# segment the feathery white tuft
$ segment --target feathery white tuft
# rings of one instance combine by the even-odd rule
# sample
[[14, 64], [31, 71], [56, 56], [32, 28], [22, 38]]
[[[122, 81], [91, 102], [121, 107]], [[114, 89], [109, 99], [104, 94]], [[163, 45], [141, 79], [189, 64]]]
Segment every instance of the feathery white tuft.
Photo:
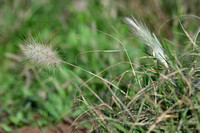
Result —
[[55, 51], [53, 51], [51, 46], [44, 45], [44, 44], [35, 43], [33, 44], [22, 45], [20, 46], [24, 55], [26, 59], [32, 62], [38, 64], [36, 65], [48, 66], [55, 65], [59, 65], [61, 61], [57, 56]]
[[133, 33], [145, 43], [150, 49], [150, 51], [155, 58], [156, 58], [167, 68], [170, 66], [167, 64], [172, 62], [169, 59], [169, 58], [164, 50], [164, 49], [157, 38], [154, 33], [152, 34], [149, 30], [144, 23], [137, 21], [133, 16], [132, 19], [127, 17], [126, 19], [125, 17], [125, 19], [127, 23], [130, 27]]

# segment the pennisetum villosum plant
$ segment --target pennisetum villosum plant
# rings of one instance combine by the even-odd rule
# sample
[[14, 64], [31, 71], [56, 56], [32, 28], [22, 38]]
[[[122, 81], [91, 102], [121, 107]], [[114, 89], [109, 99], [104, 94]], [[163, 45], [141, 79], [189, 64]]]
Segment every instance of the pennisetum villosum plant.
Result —
[[[198, 67], [191, 68], [191, 70], [184, 68], [173, 70], [166, 75], [152, 68], [151, 70], [147, 69], [145, 72], [137, 72], [135, 77], [143, 77], [138, 79], [143, 84], [141, 88], [138, 92], [134, 92], [136, 90], [130, 90], [135, 93], [129, 97], [129, 88], [126, 93], [122, 90], [121, 90], [119, 85], [115, 85], [115, 84], [98, 75], [102, 72], [95, 74], [85, 69], [72, 64], [63, 60], [59, 58], [56, 51], [54, 51], [52, 46], [47, 45], [33, 41], [26, 44], [20, 46], [23, 53], [26, 59], [37, 65], [42, 66], [58, 66], [63, 63], [68, 65], [79, 69], [92, 75], [100, 79], [105, 82], [108, 88], [116, 107], [107, 104], [91, 89], [90, 90], [99, 100], [100, 102], [108, 107], [112, 110], [108, 117], [96, 109], [82, 96], [84, 102], [101, 127], [105, 128], [107, 132], [111, 132], [112, 128], [114, 122], [118, 122], [117, 127], [121, 127], [118, 129], [125, 130], [128, 126], [130, 129], [134, 126], [144, 126], [149, 127], [148, 132], [150, 132], [155, 128], [158, 123], [162, 121], [166, 124], [170, 124], [166, 121], [164, 121], [164, 117], [169, 117], [168, 113], [172, 110], [176, 112], [175, 107], [182, 109], [181, 106], [186, 100], [190, 101], [191, 104], [193, 101], [189, 99], [195, 87], [199, 89], [199, 79], [196, 73], [200, 71]], [[167, 68], [173, 67], [172, 61], [169, 58], [162, 45], [155, 35], [155, 34], [150, 32], [146, 25], [133, 17], [131, 18], [125, 18], [126, 22], [130, 27], [131, 31], [142, 41], [147, 45], [152, 56], [158, 60], [161, 64]], [[110, 86], [121, 92], [119, 93], [124, 96], [120, 99]], [[159, 73], [161, 77], [156, 77], [153, 73]], [[140, 83], [136, 81], [132, 84], [134, 89], [134, 83], [136, 85]], [[147, 75], [149, 77], [144, 80], [143, 75]], [[189, 98], [187, 99], [183, 99], [182, 103], [182, 97]], [[83, 83], [85, 85], [90, 79]], [[152, 72], [149, 75], [146, 71]], [[183, 90], [183, 95], [179, 90]], [[131, 112], [131, 110], [135, 111], [135, 114]], [[119, 120], [115, 119], [117, 115]], [[142, 96], [145, 96], [140, 99], [138, 99]], [[79, 89], [83, 86], [81, 85], [78, 89]], [[199, 52], [198, 48], [196, 52]], [[178, 87], [179, 91], [176, 91]], [[128, 103], [124, 103], [125, 100]], [[186, 103], [184, 106], [188, 106]], [[130, 117], [130, 120], [126, 119]], [[163, 105], [166, 109], [161, 106]], [[118, 109], [115, 113], [116, 108]], [[191, 84], [194, 82], [196, 84]], [[149, 110], [150, 114], [149, 112], [145, 110]], [[192, 108], [193, 106], [187, 109]], [[110, 128], [109, 125], [112, 125]], [[177, 115], [176, 113], [173, 115]]]

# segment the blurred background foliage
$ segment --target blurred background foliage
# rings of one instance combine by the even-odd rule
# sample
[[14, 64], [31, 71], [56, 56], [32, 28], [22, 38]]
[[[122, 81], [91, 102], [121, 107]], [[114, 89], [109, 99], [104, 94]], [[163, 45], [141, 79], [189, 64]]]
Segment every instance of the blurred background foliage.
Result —
[[[197, 16], [200, 16], [200, 0], [103, 0], [64, 0], [60, 1], [56, 0], [0, 0], [0, 124], [4, 129], [9, 130], [8, 125], [12, 125], [15, 127], [26, 125], [47, 125], [61, 121], [63, 117], [70, 118], [76, 117], [84, 111], [85, 107], [81, 102], [77, 100], [80, 96], [75, 85], [80, 85], [92, 76], [80, 70], [65, 65], [61, 66], [62, 72], [55, 68], [46, 70], [34, 66], [24, 61], [22, 53], [20, 52], [19, 45], [24, 44], [26, 40], [33, 38], [38, 41], [49, 44], [52, 43], [62, 59], [92, 72], [97, 73], [110, 66], [123, 61], [127, 61], [127, 58], [123, 52], [104, 52], [95, 50], [119, 50], [123, 49], [120, 43], [113, 38], [114, 37], [124, 43], [127, 49], [137, 49], [134, 51], [128, 51], [132, 60], [139, 60], [143, 53], [136, 50], [145, 50], [145, 46], [138, 40], [132, 37], [128, 28], [124, 22], [124, 17], [133, 15], [145, 21], [151, 29], [158, 37], [163, 36], [162, 41], [171, 49], [175, 52], [173, 47], [179, 47], [178, 52], [190, 40], [183, 38], [184, 34], [179, 24], [179, 18], [185, 28], [191, 36], [195, 35], [198, 25]], [[105, 86], [97, 78], [87, 84], [102, 98], [109, 103], [109, 95]], [[121, 64], [101, 74], [101, 76], [108, 80], [116, 78], [120, 74], [127, 70], [130, 66], [126, 64]], [[89, 102], [99, 104], [93, 94], [87, 88], [82, 89]], [[128, 77], [121, 86], [126, 88], [131, 79], [129, 74], [130, 80]], [[149, 62], [146, 60], [141, 60], [141, 62]]]

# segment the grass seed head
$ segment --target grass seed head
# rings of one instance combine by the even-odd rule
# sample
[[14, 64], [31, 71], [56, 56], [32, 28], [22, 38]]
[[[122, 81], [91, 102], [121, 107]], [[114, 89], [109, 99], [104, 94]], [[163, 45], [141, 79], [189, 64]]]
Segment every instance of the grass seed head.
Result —
[[32, 43], [29, 44], [23, 45], [20, 46], [24, 55], [26, 59], [38, 65], [45, 66], [59, 65], [61, 61], [57, 56], [57, 52], [52, 50], [52, 46], [48, 46], [43, 44], [35, 43], [30, 44]]
[[145, 24], [137, 20], [133, 17], [131, 18], [133, 19], [129, 18], [125, 18], [127, 24], [130, 26], [131, 30], [134, 34], [135, 35], [141, 40], [148, 46], [149, 50], [154, 57], [157, 58], [166, 68], [170, 67], [168, 65], [168, 63], [172, 63], [171, 62], [168, 57], [164, 49], [155, 35], [156, 34], [152, 34], [149, 30]]

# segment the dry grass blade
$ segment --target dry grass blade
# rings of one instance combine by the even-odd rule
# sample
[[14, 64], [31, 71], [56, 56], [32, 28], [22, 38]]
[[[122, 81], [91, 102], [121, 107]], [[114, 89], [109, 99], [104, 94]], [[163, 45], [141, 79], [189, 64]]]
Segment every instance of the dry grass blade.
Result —
[[148, 131], [147, 132], [147, 133], [151, 133], [151, 131], [155, 128], [157, 124], [163, 120], [164, 118], [168, 118], [167, 112], [168, 114], [173, 108], [179, 104], [181, 104], [181, 101], [179, 101], [172, 106], [166, 111], [162, 113], [160, 117], [157, 118], [156, 122], [152, 125], [150, 127]]
[[185, 29], [179, 19], [179, 22], [185, 34], [186, 35], [193, 45], [193, 47], [197, 47], [196, 42], [195, 44], [195, 40], [194, 42], [193, 40]]

